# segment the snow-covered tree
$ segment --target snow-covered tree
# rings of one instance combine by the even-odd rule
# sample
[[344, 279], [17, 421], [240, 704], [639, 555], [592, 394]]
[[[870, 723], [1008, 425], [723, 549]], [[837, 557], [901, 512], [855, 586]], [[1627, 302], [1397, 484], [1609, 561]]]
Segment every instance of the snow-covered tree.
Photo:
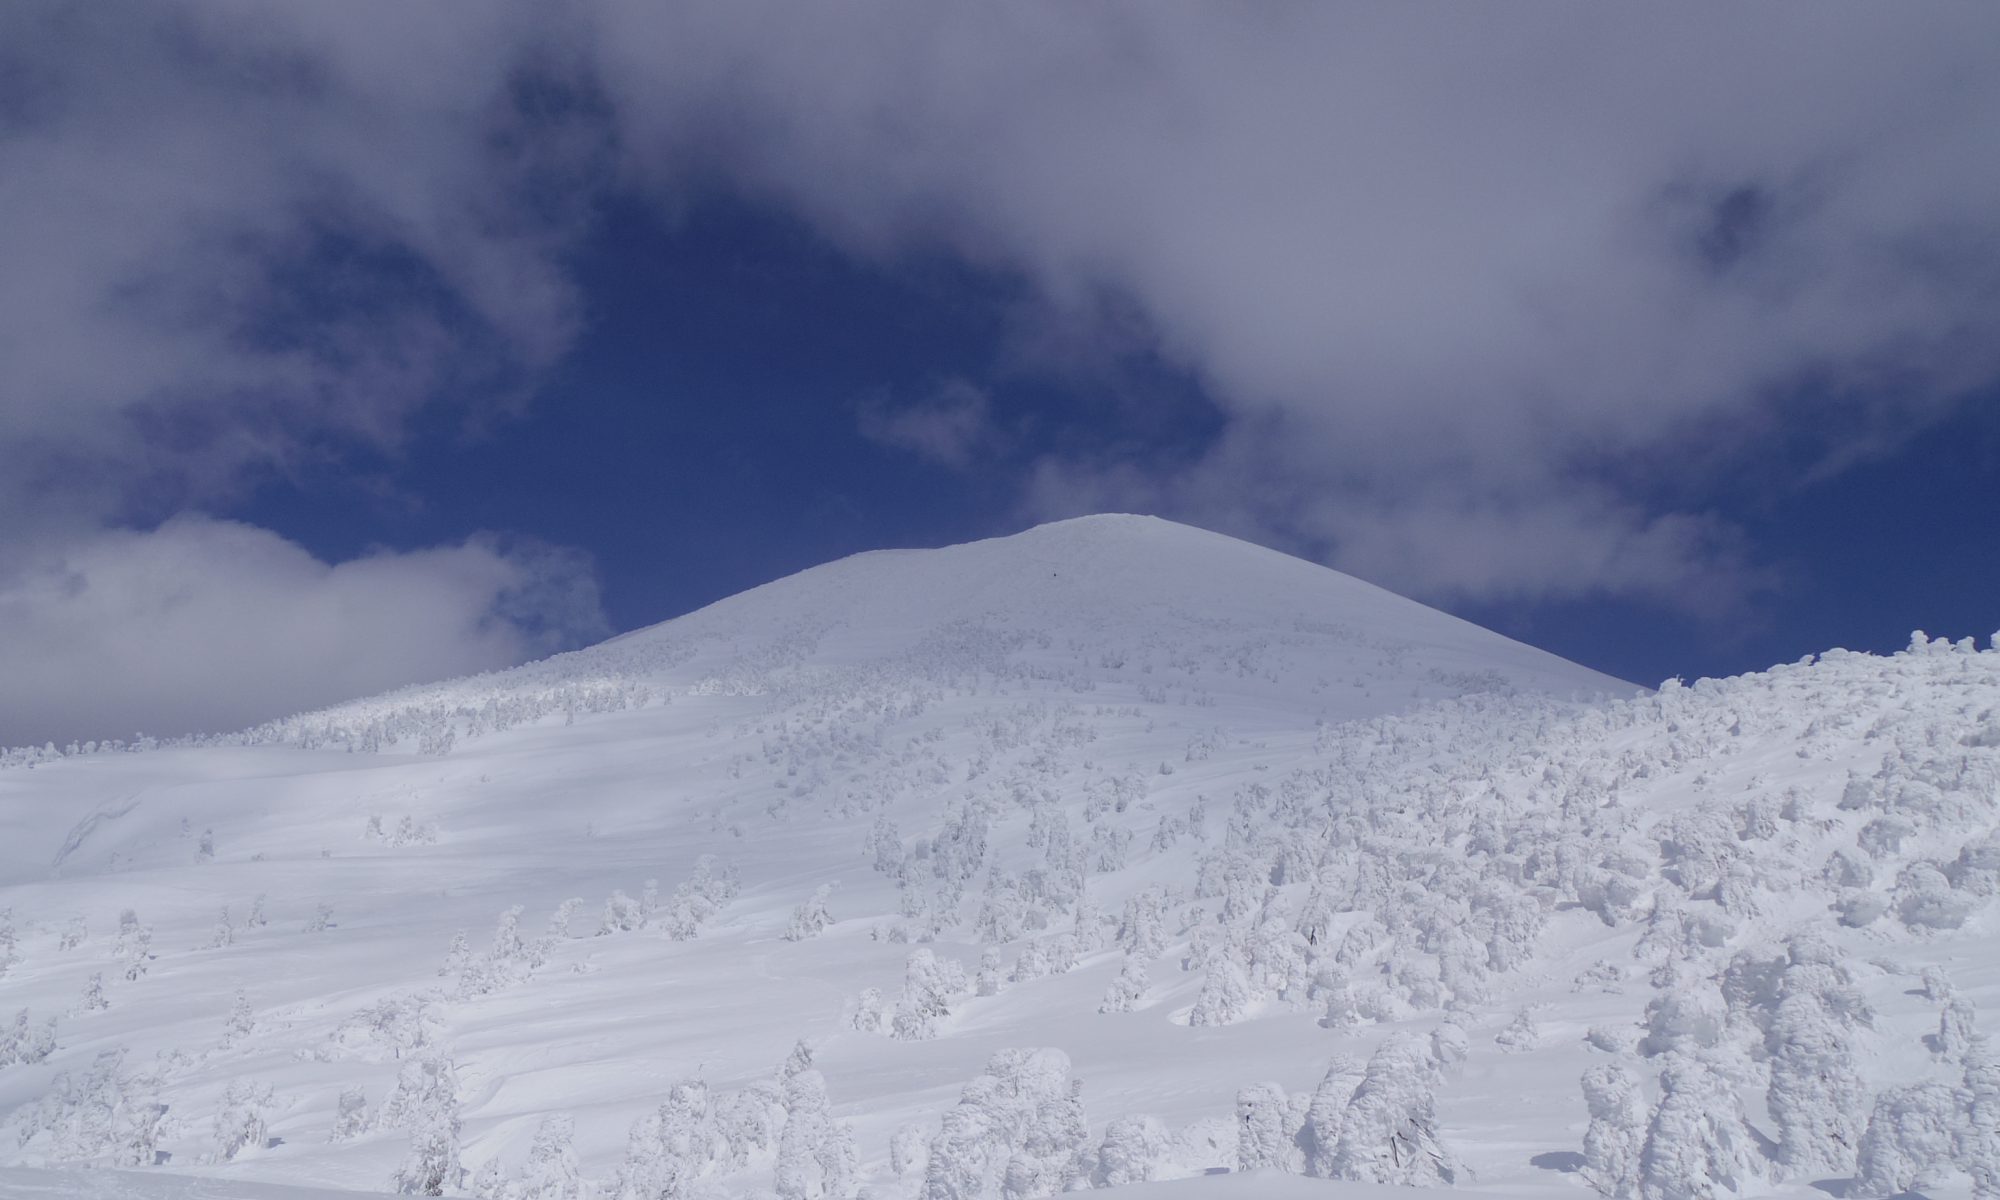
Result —
[[1464, 1171], [1436, 1131], [1435, 1096], [1440, 1071], [1426, 1038], [1400, 1031], [1386, 1039], [1370, 1059], [1344, 1115], [1333, 1161], [1334, 1175], [1341, 1179], [1417, 1186], [1454, 1183]]
[[891, 1036], [906, 1040], [920, 1040], [935, 1037], [939, 1023], [949, 1012], [950, 999], [964, 987], [962, 970], [949, 960], [940, 960], [930, 949], [921, 947], [909, 954], [906, 964], [905, 982], [891, 1022]]
[[2000, 1200], [2000, 1056], [1996, 1056], [1990, 1040], [1980, 1036], [1967, 1051], [1960, 1097], [1964, 1120], [1959, 1131], [1957, 1159], [1961, 1169], [1972, 1178], [1974, 1200]]
[[719, 1140], [715, 1125], [716, 1106], [707, 1086], [697, 1080], [685, 1080], [671, 1087], [661, 1107], [635, 1125], [616, 1193], [620, 1200], [686, 1200], [701, 1177], [714, 1168], [718, 1158]]
[[40, 1027], [32, 1026], [29, 1009], [19, 1009], [10, 1029], [0, 1030], [0, 1067], [44, 1061], [55, 1048], [56, 1018], [50, 1017]]
[[778, 1142], [773, 1184], [782, 1200], [813, 1200], [848, 1197], [853, 1192], [855, 1153], [850, 1132], [831, 1119], [825, 1081], [818, 1071], [806, 1066], [785, 1076], [783, 1097], [784, 1121]]
[[437, 971], [437, 976], [445, 978], [456, 978], [462, 975], [471, 961], [472, 955], [466, 930], [460, 929], [455, 934]]
[[1856, 1068], [1847, 1036], [1816, 998], [1801, 993], [1782, 1001], [1774, 1018], [1769, 1040], [1772, 1044], [1767, 1104], [1778, 1133], [1777, 1161], [1790, 1179], [1846, 1175], [1851, 1171], [1867, 1116], [1868, 1094]]
[[1304, 1174], [1319, 1178], [1335, 1178], [1339, 1169], [1337, 1157], [1347, 1110], [1365, 1074], [1365, 1066], [1351, 1055], [1335, 1055], [1308, 1102], [1303, 1123], [1297, 1135]]
[[1152, 1180], [1172, 1145], [1172, 1135], [1158, 1119], [1150, 1116], [1135, 1115], [1118, 1118], [1108, 1124], [1097, 1150], [1090, 1180], [1095, 1187], [1113, 1187]]
[[554, 1114], [544, 1118], [538, 1126], [526, 1160], [509, 1187], [509, 1200], [585, 1200], [586, 1186], [574, 1146], [574, 1120], [566, 1114]]
[[1760, 1174], [1760, 1154], [1733, 1087], [1711, 1067], [1694, 1057], [1670, 1054], [1660, 1076], [1661, 1097], [1652, 1114], [1640, 1159], [1640, 1193], [1644, 1200], [1710, 1200], [1719, 1191], [1740, 1191]]
[[240, 1079], [229, 1082], [213, 1122], [215, 1146], [211, 1162], [229, 1162], [246, 1150], [262, 1149], [267, 1143], [267, 1113], [274, 1100], [273, 1090], [269, 1085], [260, 1086]]
[[335, 1121], [330, 1136], [331, 1141], [337, 1143], [352, 1140], [369, 1130], [370, 1116], [364, 1090], [358, 1087], [343, 1090], [337, 1100]]
[[231, 1008], [225, 1023], [224, 1046], [232, 1045], [242, 1038], [250, 1035], [255, 1030], [255, 1017], [246, 993], [242, 989], [238, 989], [232, 1002]]
[[1638, 1194], [1640, 1159], [1646, 1136], [1647, 1114], [1638, 1079], [1626, 1068], [1612, 1064], [1598, 1064], [1584, 1072], [1581, 1082], [1590, 1120], [1585, 1134], [1583, 1176], [1599, 1193], [1614, 1200], [1628, 1200]]
[[1010, 973], [1010, 981], [1018, 983], [1027, 982], [1048, 976], [1051, 972], [1051, 963], [1041, 942], [1030, 938], [1023, 946]]
[[1517, 1012], [1512, 1021], [1495, 1036], [1495, 1043], [1504, 1050], [1518, 1053], [1535, 1049], [1540, 1043], [1540, 1030], [1531, 1010], [1524, 1008]]
[[816, 936], [834, 921], [826, 905], [836, 885], [832, 883], [825, 883], [816, 888], [813, 893], [794, 910], [785, 937], [789, 941], [800, 941]]
[[459, 1156], [460, 1123], [455, 1065], [447, 1055], [427, 1054], [404, 1062], [395, 1090], [381, 1108], [381, 1124], [409, 1131], [412, 1143], [392, 1181], [398, 1193], [436, 1196], [460, 1185], [462, 1173]]
[[615, 889], [607, 899], [599, 929], [600, 936], [637, 930], [642, 925], [642, 917], [638, 903], [621, 889]]
[[1977, 1036], [1975, 1012], [1971, 1002], [1962, 996], [1953, 994], [1941, 1004], [1938, 1032], [1927, 1040], [1935, 1057], [1949, 1061], [1961, 1060]]
[[1241, 1020], [1247, 1015], [1252, 999], [1251, 986], [1243, 967], [1233, 952], [1224, 946], [1211, 953], [1208, 960], [1201, 989], [1188, 1017], [1188, 1025], [1196, 1027], [1226, 1025]]
[[134, 910], [128, 908], [121, 911], [119, 929], [113, 955], [122, 964], [124, 977], [129, 981], [135, 981], [145, 974], [152, 958], [151, 945], [152, 935], [150, 927], [141, 925]]
[[1318, 1023], [1322, 1028], [1338, 1031], [1353, 1029], [1361, 1020], [1357, 1001], [1347, 970], [1338, 964], [1328, 961], [1320, 964], [1315, 973], [1313, 995], [1324, 1007]]
[[1958, 1130], [1964, 1121], [1953, 1088], [1936, 1082], [1888, 1090], [1876, 1098], [1867, 1128], [1862, 1135], [1851, 1194], [1860, 1197], [1891, 1197], [1940, 1183], [1952, 1172]]
[[1135, 1011], [1150, 986], [1148, 974], [1141, 962], [1128, 953], [1124, 958], [1118, 973], [1108, 986], [1098, 1008], [1099, 1013], [1121, 1013]]
[[1088, 1175], [1088, 1135], [1077, 1085], [1071, 1078], [1068, 1059], [1057, 1050], [1003, 1050], [992, 1057], [985, 1071], [966, 1086], [958, 1103], [944, 1114], [925, 1154], [919, 1200], [965, 1200], [997, 1194], [1012, 1200], [1053, 1195]]

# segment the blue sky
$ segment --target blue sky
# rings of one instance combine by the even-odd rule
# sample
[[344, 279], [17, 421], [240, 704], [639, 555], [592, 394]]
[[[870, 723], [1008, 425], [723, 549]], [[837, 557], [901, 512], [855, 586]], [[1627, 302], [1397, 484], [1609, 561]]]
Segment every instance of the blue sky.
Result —
[[260, 14], [192, 0], [110, 17], [65, 3], [11, 6], [0, 25], [0, 250], [0, 515], [0, 743], [226, 727], [410, 680], [488, 668], [655, 621], [791, 571], [865, 548], [946, 544], [1091, 510], [1149, 511], [1301, 553], [1630, 680], [1738, 672], [1835, 646], [1893, 650], [1916, 628], [1957, 637], [2000, 628], [2000, 413], [2000, 86], [1984, 57], [2000, 16], [1961, 6], [1516, 12], [1151, 4], [953, 9], [884, 0], [833, 16], [791, 5], [491, 4], [472, 14], [358, 3]]
[[[1123, 364], [1124, 406], [1101, 401], [1101, 382], [1022, 377], [1003, 362], [1011, 282], [932, 260], [889, 269], [845, 258], [784, 217], [730, 198], [715, 198], [671, 225], [642, 208], [612, 206], [580, 252], [576, 272], [588, 298], [585, 330], [525, 413], [470, 434], [450, 423], [425, 430], [402, 454], [337, 458], [305, 478], [269, 482], [223, 514], [271, 528], [331, 561], [371, 548], [433, 545], [473, 529], [504, 529], [591, 551], [612, 628], [634, 629], [821, 561], [881, 546], [932, 546], [1016, 531], [1031, 518], [1020, 510], [1021, 464], [1068, 442], [1109, 446], [1134, 459], [1200, 454], [1223, 423], [1198, 386], [1157, 361]], [[1960, 637], [2000, 622], [2000, 556], [1989, 549], [2000, 522], [2000, 413], [1987, 396], [1879, 457], [1821, 479], [1805, 478], [1782, 441], [1747, 457], [1738, 482], [1709, 494], [1714, 510], [1742, 529], [1769, 576], [1736, 611], [1691, 614], [1673, 603], [1601, 595], [1571, 602], [1457, 600], [1458, 614], [1628, 679], [1646, 681], [1752, 670], [1835, 646], [1891, 652], [1916, 628]], [[976, 381], [1028, 432], [1012, 453], [968, 469], [939, 463], [865, 436], [858, 413], [870, 403], [929, 394], [944, 380]], [[1311, 554], [1314, 548], [1271, 538], [1279, 548]], [[1135, 429], [1128, 404], [1147, 414]]]

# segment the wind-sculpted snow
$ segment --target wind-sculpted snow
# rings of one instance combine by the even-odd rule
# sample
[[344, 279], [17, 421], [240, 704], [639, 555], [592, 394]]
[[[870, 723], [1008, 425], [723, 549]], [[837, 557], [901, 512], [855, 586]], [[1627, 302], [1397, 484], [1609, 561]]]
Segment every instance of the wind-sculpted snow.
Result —
[[[0, 776], [0, 987], [26, 1014], [0, 1029], [0, 1164], [80, 1164], [371, 1191], [400, 1187], [519, 1200], [728, 1196], [1027, 1197], [1113, 1185], [1238, 1196], [1215, 1172], [1347, 1186], [1623, 1196], [1992, 1194], [2000, 1075], [1983, 1036], [2000, 993], [2000, 653], [1920, 638], [1891, 658], [1836, 652], [1760, 674], [1606, 700], [1587, 673], [1305, 565], [1153, 521], [1074, 522], [946, 553], [861, 556], [547, 665], [343, 707], [272, 732], [135, 753], [61, 755]], [[528, 702], [597, 687], [618, 703]], [[1147, 566], [1172, 549], [1195, 565]]]

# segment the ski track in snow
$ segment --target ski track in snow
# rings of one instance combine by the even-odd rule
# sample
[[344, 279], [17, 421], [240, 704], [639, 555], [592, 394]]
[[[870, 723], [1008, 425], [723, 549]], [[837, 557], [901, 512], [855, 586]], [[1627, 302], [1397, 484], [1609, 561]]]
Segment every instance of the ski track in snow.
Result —
[[[673, 622], [511, 672], [413, 688], [215, 739], [98, 753], [10, 752], [0, 773], [0, 907], [11, 912], [0, 1008], [28, 1010], [0, 1064], [0, 1196], [307, 1199], [388, 1191], [425, 1116], [378, 1117], [406, 1068], [448, 1061], [466, 1193], [486, 1163], [520, 1176], [544, 1116], [573, 1117], [575, 1164], [612, 1197], [639, 1119], [683, 1101], [711, 1114], [688, 1128], [717, 1146], [658, 1195], [773, 1195], [793, 1046], [808, 1040], [834, 1119], [853, 1133], [852, 1185], [877, 1198], [999, 1194], [1007, 1170], [1030, 1195], [1106, 1174], [1108, 1126], [1131, 1138], [1146, 1197], [1373, 1196], [1444, 1169], [1459, 1193], [1586, 1196], [1584, 1072], [1616, 1063], [1637, 1083], [1641, 1137], [1669, 1062], [1710, 1088], [1720, 1123], [1740, 1104], [1740, 1162], [1704, 1161], [1747, 1194], [1838, 1195], [1856, 1164], [1818, 1170], [1782, 1079], [1854, 1077], [1829, 1129], [1894, 1087], [1962, 1082], [1965, 1047], [1932, 1044], [1948, 1004], [1919, 976], [1938, 967], [1974, 1031], [2000, 1002], [1992, 895], [2000, 888], [2000, 653], [1928, 640], [1890, 658], [1846, 653], [1649, 695], [1309, 563], [1149, 518], [1087, 518], [949, 550], [866, 554], [762, 587]], [[865, 988], [896, 1009], [916, 949], [943, 964], [929, 1038], [855, 1029]], [[1382, 1046], [1421, 1050], [1379, 1147], [1368, 1139], [1361, 1071]], [[1354, 1077], [1316, 1128], [1306, 1108], [1336, 1055], [1354, 1058]], [[1132, 947], [1147, 979], [1127, 1011], [1099, 1012]], [[341, 1093], [359, 1087], [375, 1120], [334, 1141]], [[1921, 1187], [1934, 1200], [1971, 1194], [1948, 1152]], [[825, 883], [830, 925], [790, 941], [798, 909]], [[1841, 1047], [1832, 1076], [1799, 1056], [1827, 1036]], [[218, 1150], [246, 1120], [263, 1135], [224, 1161]], [[971, 1162], [953, 1133], [975, 1119], [987, 1140]], [[579, 897], [567, 935], [545, 933], [551, 912]], [[897, 1135], [933, 1159], [893, 1170]], [[765, 1131], [737, 1145], [724, 1127], [739, 1116]], [[1300, 1177], [1338, 1159], [1348, 1182]]]

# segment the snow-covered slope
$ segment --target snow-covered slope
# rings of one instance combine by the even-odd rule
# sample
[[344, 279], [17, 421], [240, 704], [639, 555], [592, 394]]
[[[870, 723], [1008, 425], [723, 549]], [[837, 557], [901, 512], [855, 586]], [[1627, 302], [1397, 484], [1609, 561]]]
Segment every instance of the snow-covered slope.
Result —
[[1802, 1195], [1920, 1185], [1949, 1196], [1992, 1145], [1977, 1104], [1997, 1102], [1970, 1036], [2000, 993], [1990, 898], [2000, 884], [2000, 654], [1922, 640], [1892, 659], [1846, 654], [1650, 696], [1329, 571], [1164, 521], [1093, 517], [950, 550], [863, 555], [766, 586], [673, 622], [522, 670], [397, 693], [200, 744], [46, 759], [0, 774], [0, 897], [14, 933], [0, 990], [30, 1011], [0, 1065], [0, 1185], [94, 1189], [30, 1170], [70, 1161], [370, 1192], [404, 1181], [521, 1199], [571, 1196], [573, 1174], [614, 1196], [865, 1194], [933, 1200], [1142, 1181], [1137, 1195], [1373, 1194], [1397, 1182], [1529, 1196], [1643, 1184], [1649, 1196], [1698, 1195], [1719, 1186]]

